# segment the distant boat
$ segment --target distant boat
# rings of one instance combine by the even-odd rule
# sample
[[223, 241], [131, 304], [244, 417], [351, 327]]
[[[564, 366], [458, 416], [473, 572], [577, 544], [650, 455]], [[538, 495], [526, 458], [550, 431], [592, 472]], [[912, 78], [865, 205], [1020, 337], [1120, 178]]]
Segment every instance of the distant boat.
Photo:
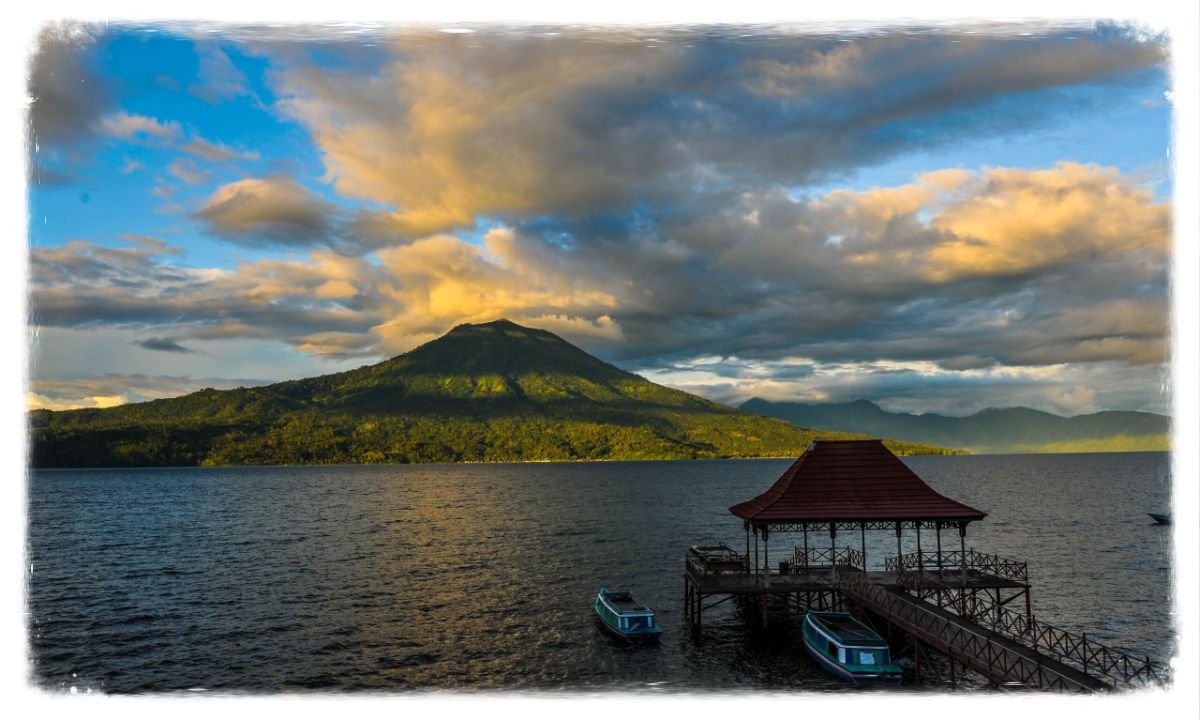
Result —
[[1171, 515], [1168, 511], [1168, 513], [1148, 513], [1158, 524], [1162, 524], [1167, 525], [1171, 524]]
[[616, 636], [629, 641], [657, 641], [662, 633], [661, 627], [656, 624], [653, 611], [638, 601], [627, 591], [611, 591], [606, 588], [601, 588], [594, 603], [594, 608], [604, 629]]
[[879, 635], [848, 613], [842, 612], [808, 612], [803, 623], [803, 639], [807, 651], [819, 665], [841, 679], [857, 684], [898, 684], [901, 680], [902, 672], [900, 667], [891, 663], [890, 650], [887, 644]]

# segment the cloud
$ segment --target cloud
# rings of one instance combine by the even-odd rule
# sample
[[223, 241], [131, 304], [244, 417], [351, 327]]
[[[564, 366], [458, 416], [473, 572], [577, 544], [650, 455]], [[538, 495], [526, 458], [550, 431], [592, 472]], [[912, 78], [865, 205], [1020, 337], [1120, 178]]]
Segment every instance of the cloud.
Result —
[[333, 226], [330, 218], [336, 207], [298, 184], [287, 175], [278, 174], [263, 178], [248, 178], [220, 186], [193, 217], [203, 222], [209, 232], [224, 239], [248, 245], [279, 244], [284, 245], [307, 245], [331, 240]]
[[258, 152], [236, 150], [220, 143], [214, 143], [197, 136], [193, 135], [193, 140], [180, 148], [209, 162], [218, 163], [223, 163], [241, 160], [257, 160], [259, 156]]
[[180, 344], [171, 338], [166, 338], [152, 337], [142, 340], [136, 341], [135, 344], [145, 349], [155, 351], [175, 353], [195, 353], [196, 351]]
[[199, 60], [197, 80], [188, 86], [189, 93], [213, 105], [229, 101], [241, 96], [249, 94], [246, 77], [234, 64], [222, 49], [214, 45], [197, 43], [197, 53]]
[[167, 172], [174, 177], [183, 182], [189, 185], [196, 185], [204, 183], [208, 181], [208, 174], [196, 166], [193, 162], [186, 158], [178, 158], [170, 163], [167, 167]]
[[179, 139], [183, 133], [177, 121], [161, 121], [152, 117], [119, 111], [104, 117], [99, 121], [98, 128], [101, 133], [126, 141], [157, 144], [167, 144]]
[[270, 381], [256, 379], [217, 378], [166, 376], [156, 376], [141, 374], [106, 374], [100, 376], [76, 378], [38, 378], [30, 381], [30, 389], [26, 396], [26, 405], [29, 410], [39, 409], [60, 410], [113, 406], [130, 402], [140, 402], [160, 398], [173, 397], [197, 391], [207, 387], [222, 389], [263, 385]]
[[30, 98], [29, 119], [32, 143], [42, 147], [70, 147], [92, 136], [94, 123], [112, 106], [112, 92], [105, 80], [90, 67], [88, 57], [103, 35], [97, 26], [73, 22], [50, 23], [39, 33], [36, 50], [31, 58], [28, 85]]
[[601, 32], [551, 38], [517, 34], [489, 36], [487, 43], [436, 33], [406, 32], [380, 43], [394, 50], [381, 64], [335, 70], [295, 59], [296, 47], [277, 53], [271, 78], [280, 110], [310, 129], [339, 194], [385, 204], [393, 233], [407, 239], [470, 226], [479, 215], [513, 217], [604, 212], [641, 203], [660, 208], [691, 194], [778, 185], [792, 186], [827, 178], [912, 148], [951, 142], [1051, 114], [1064, 102], [1051, 95], [1002, 112], [988, 112], [996, 99], [1121, 79], [1161, 65], [1166, 55], [1161, 37], [1148, 39], [1100, 25], [1091, 32], [1053, 33], [1022, 39], [950, 31], [923, 37], [921, 43], [897, 36], [792, 36], [785, 42], [740, 43], [718, 34], [695, 33], [653, 47]]
[[[367, 261], [326, 251], [314, 252], [304, 261], [263, 260], [239, 265], [234, 269], [190, 268], [177, 265], [179, 249], [154, 238], [130, 236], [125, 247], [110, 247], [78, 241], [59, 248], [31, 247], [31, 325], [53, 328], [128, 328], [150, 335], [152, 341], [135, 341], [150, 349], [169, 350], [168, 342], [184, 348], [183, 341], [260, 338], [286, 342], [301, 338], [296, 344], [326, 355], [380, 357], [379, 338], [365, 342], [373, 327], [384, 322], [390, 301], [382, 291], [388, 285], [379, 268]], [[317, 343], [352, 335], [364, 337], [356, 350], [343, 342], [340, 353], [323, 352]]]
[[[1168, 350], [1169, 214], [1131, 179], [1105, 168], [1064, 164], [1041, 170], [994, 168], [918, 177], [912, 184], [793, 198], [782, 192], [742, 193], [725, 203], [681, 209], [674, 214], [563, 220], [493, 228], [477, 243], [443, 233], [380, 249], [369, 259], [322, 249], [298, 260], [262, 260], [227, 270], [186, 269], [170, 260], [175, 249], [153, 238], [131, 238], [131, 248], [109, 248], [77, 241], [60, 248], [33, 248], [33, 309], [40, 322], [63, 327], [101, 322], [155, 326], [175, 322], [172, 337], [209, 338], [232, 336], [274, 338], [305, 352], [338, 357], [399, 353], [462, 323], [505, 318], [550, 329], [633, 368], [689, 368], [698, 357], [737, 358], [739, 363], [807, 358], [789, 371], [773, 365], [778, 380], [806, 377], [808, 363], [926, 362], [946, 372], [1116, 362], [1157, 372]], [[203, 212], [224, 233], [325, 236], [330, 225], [300, 187], [283, 177], [239, 182], [219, 190]], [[1064, 199], [1065, 209], [1049, 219], [1042, 193]], [[1003, 207], [1003, 221], [980, 223], [980, 208]], [[726, 377], [743, 383], [753, 378], [738, 370]]]
[[335, 359], [357, 357], [374, 354], [379, 338], [370, 333], [332, 332], [312, 333], [302, 337], [288, 339], [289, 344], [299, 351], [313, 354], [318, 357]]

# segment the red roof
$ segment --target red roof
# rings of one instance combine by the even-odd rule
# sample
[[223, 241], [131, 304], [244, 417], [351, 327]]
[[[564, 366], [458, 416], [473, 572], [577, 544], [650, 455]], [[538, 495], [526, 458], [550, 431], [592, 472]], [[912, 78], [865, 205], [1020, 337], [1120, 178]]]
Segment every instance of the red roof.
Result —
[[773, 523], [846, 521], [981, 520], [985, 513], [943, 496], [931, 488], [878, 440], [856, 440], [852, 441], [815, 441], [766, 492], [750, 500], [731, 507], [730, 511], [742, 519], [760, 523]]

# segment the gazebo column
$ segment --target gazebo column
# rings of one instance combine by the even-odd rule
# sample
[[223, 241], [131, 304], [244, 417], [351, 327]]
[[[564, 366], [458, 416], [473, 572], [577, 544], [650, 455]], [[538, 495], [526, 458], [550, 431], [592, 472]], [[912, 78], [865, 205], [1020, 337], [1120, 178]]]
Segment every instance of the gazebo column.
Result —
[[921, 541], [921, 528], [922, 522], [916, 522], [917, 552], [917, 559], [918, 571], [923, 574], [923, 559]]
[[769, 584], [770, 567], [769, 558], [769, 526], [764, 526], [762, 530], [763, 535], [764, 549], [764, 575], [766, 579], [766, 584]]
[[965, 552], [965, 541], [967, 522], [959, 522], [960, 546], [961, 570], [961, 579], [964, 590], [967, 582], [967, 560]]
[[754, 535], [754, 574], [757, 576], [760, 570], [759, 561], [759, 548], [758, 544], [759, 528], [757, 524], [752, 527]]
[[938, 521], [936, 524], [937, 548], [937, 560], [939, 580], [941, 579], [943, 564], [941, 538], [942, 521]]
[[867, 570], [867, 556], [865, 544], [865, 523], [860, 521], [861, 560], [862, 564], [862, 572], [865, 574]]
[[803, 557], [802, 562], [805, 569], [807, 572], [809, 551], [807, 528], [807, 524], [806, 522], [802, 524], [803, 538]]
[[901, 575], [903, 571], [901, 536], [902, 532], [902, 523], [897, 521], [895, 528], [896, 542], [897, 556], [896, 554], [897, 578]]
[[746, 549], [744, 557], [745, 570], [749, 575], [750, 569], [750, 524], [748, 521], [744, 521], [744, 526], [746, 537]]
[[831, 554], [832, 576], [835, 582], [837, 578], [836, 545], [836, 522], [831, 522], [830, 525], [829, 531], [831, 543]]

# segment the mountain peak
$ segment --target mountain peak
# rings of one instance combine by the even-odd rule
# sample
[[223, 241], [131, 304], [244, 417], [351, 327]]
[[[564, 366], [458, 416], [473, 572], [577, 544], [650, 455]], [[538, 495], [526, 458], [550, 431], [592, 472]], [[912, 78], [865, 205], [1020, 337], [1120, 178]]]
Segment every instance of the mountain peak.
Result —
[[433, 374], [494, 375], [510, 377], [532, 373], [546, 373], [584, 377], [593, 382], [605, 382], [633, 377], [624, 371], [598, 359], [549, 331], [523, 326], [505, 318], [487, 322], [460, 324], [445, 334], [385, 363], [392, 369]]
[[450, 332], [454, 332], [476, 328], [505, 329], [512, 328], [529, 331], [535, 329], [522, 326], [506, 318], [500, 318], [491, 321], [476, 323], [463, 323], [454, 327]]

